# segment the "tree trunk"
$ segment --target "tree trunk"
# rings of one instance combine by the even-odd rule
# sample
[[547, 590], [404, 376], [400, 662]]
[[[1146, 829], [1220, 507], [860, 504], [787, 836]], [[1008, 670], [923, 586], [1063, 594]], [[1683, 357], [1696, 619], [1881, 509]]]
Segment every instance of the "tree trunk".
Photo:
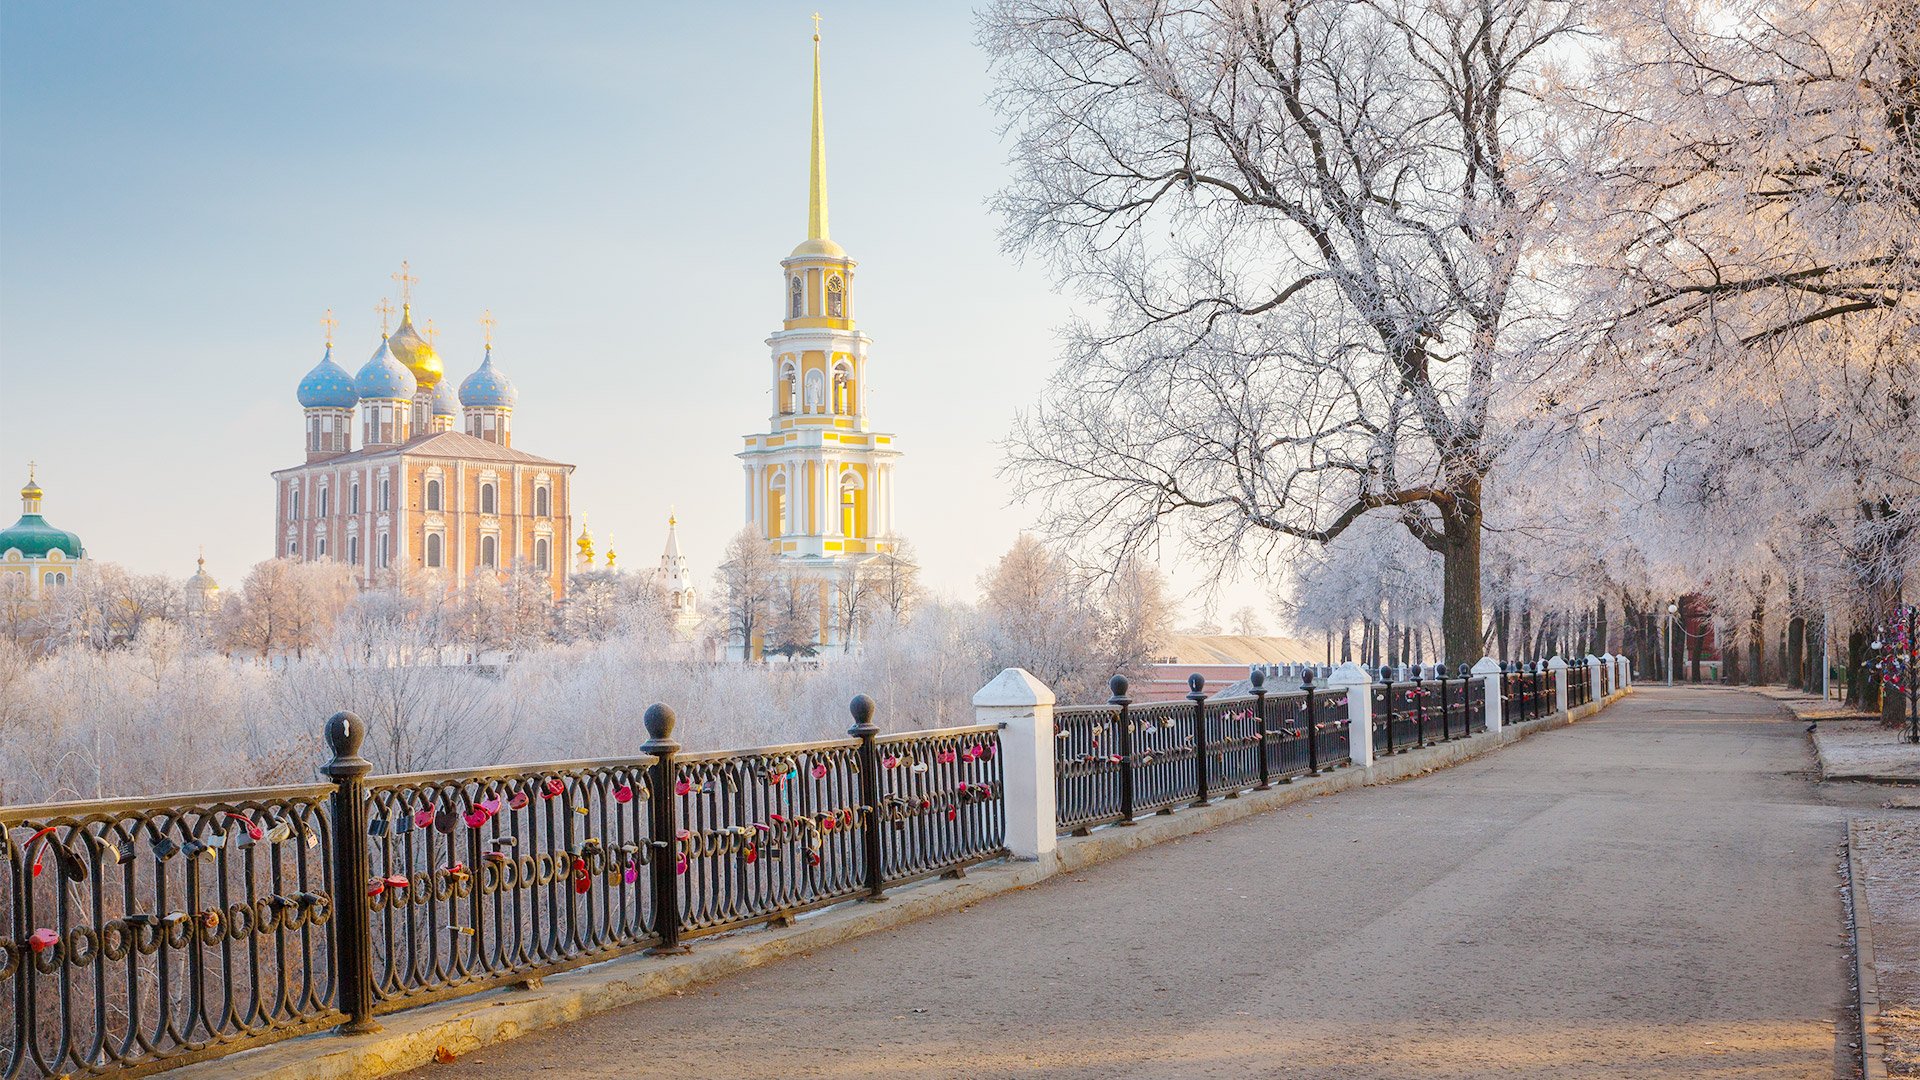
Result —
[[1748, 641], [1749, 666], [1748, 677], [1750, 685], [1758, 686], [1765, 683], [1764, 651], [1764, 626], [1765, 604], [1764, 594], [1756, 589], [1754, 596], [1754, 605], [1751, 612], [1748, 627], [1749, 634]]
[[1805, 683], [1802, 662], [1804, 656], [1805, 630], [1805, 619], [1796, 615], [1789, 619], [1787, 629], [1787, 639], [1785, 649], [1785, 675], [1789, 686], [1796, 689], [1805, 689]]
[[1474, 663], [1479, 657], [1483, 646], [1481, 615], [1481, 516], [1477, 506], [1477, 485], [1469, 500], [1463, 499], [1462, 504], [1473, 508], [1449, 514], [1442, 548], [1443, 574], [1442, 632], [1445, 654], [1437, 659], [1455, 666]]
[[1608, 652], [1608, 612], [1605, 595], [1596, 598], [1593, 627], [1587, 652], [1596, 656]]
[[1867, 680], [1862, 678], [1863, 662], [1866, 656], [1868, 639], [1867, 634], [1856, 628], [1849, 634], [1847, 648], [1846, 675], [1846, 703], [1853, 708], [1863, 708]]

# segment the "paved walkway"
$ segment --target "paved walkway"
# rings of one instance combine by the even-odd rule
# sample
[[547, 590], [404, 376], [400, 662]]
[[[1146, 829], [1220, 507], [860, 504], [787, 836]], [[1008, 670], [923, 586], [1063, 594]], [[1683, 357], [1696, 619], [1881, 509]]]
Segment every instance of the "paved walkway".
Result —
[[972, 908], [488, 1049], [419, 1074], [433, 1079], [555, 1076], [708, 1078], [1227, 1077], [1371, 1078], [1548, 1077], [1821, 1078], [1845, 1075], [1845, 925], [1835, 876], [1846, 811], [1815, 792], [1804, 728], [1766, 699], [1734, 690], [1646, 687], [1600, 716], [1425, 778], [1312, 800], [981, 903]]

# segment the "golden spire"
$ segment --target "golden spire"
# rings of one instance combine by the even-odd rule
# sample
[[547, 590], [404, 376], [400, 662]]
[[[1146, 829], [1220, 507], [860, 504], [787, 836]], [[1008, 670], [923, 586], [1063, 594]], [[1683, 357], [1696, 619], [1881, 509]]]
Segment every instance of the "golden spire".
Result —
[[388, 298], [383, 297], [379, 304], [374, 309], [380, 318], [383, 337], [389, 335], [390, 321], [393, 310], [392, 304]]
[[824, 240], [829, 238], [821, 80], [819, 25], [822, 17], [816, 12], [812, 17], [814, 22], [813, 104], [812, 111], [808, 240]]
[[334, 335], [338, 322], [333, 313], [331, 308], [327, 308], [321, 322], [324, 332], [326, 348], [330, 350], [333, 343]]
[[493, 331], [497, 321], [489, 309], [484, 310], [479, 322], [483, 329], [483, 337], [484, 347], [490, 351], [493, 341]]

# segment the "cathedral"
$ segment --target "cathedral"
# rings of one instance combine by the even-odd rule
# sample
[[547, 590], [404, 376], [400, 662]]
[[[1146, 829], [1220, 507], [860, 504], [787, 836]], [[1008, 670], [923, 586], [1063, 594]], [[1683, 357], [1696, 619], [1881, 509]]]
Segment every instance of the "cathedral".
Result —
[[[850, 646], [840, 620], [841, 588], [861, 564], [894, 550], [891, 514], [894, 436], [872, 430], [868, 412], [868, 339], [854, 321], [856, 262], [829, 237], [819, 36], [815, 28], [807, 238], [780, 263], [781, 328], [767, 339], [773, 407], [766, 432], [746, 436], [743, 452], [746, 522], [766, 539], [786, 575], [804, 583], [819, 611], [815, 645], [836, 650]], [[758, 658], [768, 642], [734, 640], [728, 649], [735, 658]]]
[[382, 341], [359, 371], [351, 375], [333, 359], [331, 312], [323, 358], [298, 384], [297, 397], [305, 418], [305, 462], [273, 473], [276, 486], [274, 545], [278, 556], [307, 560], [332, 559], [347, 564], [363, 586], [430, 575], [460, 587], [479, 574], [503, 574], [524, 567], [543, 575], [557, 599], [566, 595], [571, 531], [570, 477], [575, 467], [514, 448], [511, 428], [518, 392], [493, 358], [491, 315], [481, 321], [487, 332], [484, 358], [455, 390], [430, 339], [413, 324], [409, 276], [404, 265], [399, 275], [403, 303], [399, 328], [385, 331], [391, 308], [382, 301]]

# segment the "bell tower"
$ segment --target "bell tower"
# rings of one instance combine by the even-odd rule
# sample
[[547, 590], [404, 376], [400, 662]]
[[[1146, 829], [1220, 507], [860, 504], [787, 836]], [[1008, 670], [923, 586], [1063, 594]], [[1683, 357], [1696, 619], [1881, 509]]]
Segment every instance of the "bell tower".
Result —
[[[821, 616], [816, 644], [837, 647], [834, 589], [848, 567], [894, 549], [890, 502], [895, 436], [872, 429], [869, 413], [868, 356], [871, 339], [859, 330], [854, 319], [856, 263], [829, 233], [820, 36], [815, 18], [806, 237], [779, 265], [780, 328], [768, 338], [771, 407], [767, 432], [744, 437], [745, 521], [762, 535], [790, 574], [819, 581]], [[739, 655], [756, 655], [755, 643], [733, 643]]]

